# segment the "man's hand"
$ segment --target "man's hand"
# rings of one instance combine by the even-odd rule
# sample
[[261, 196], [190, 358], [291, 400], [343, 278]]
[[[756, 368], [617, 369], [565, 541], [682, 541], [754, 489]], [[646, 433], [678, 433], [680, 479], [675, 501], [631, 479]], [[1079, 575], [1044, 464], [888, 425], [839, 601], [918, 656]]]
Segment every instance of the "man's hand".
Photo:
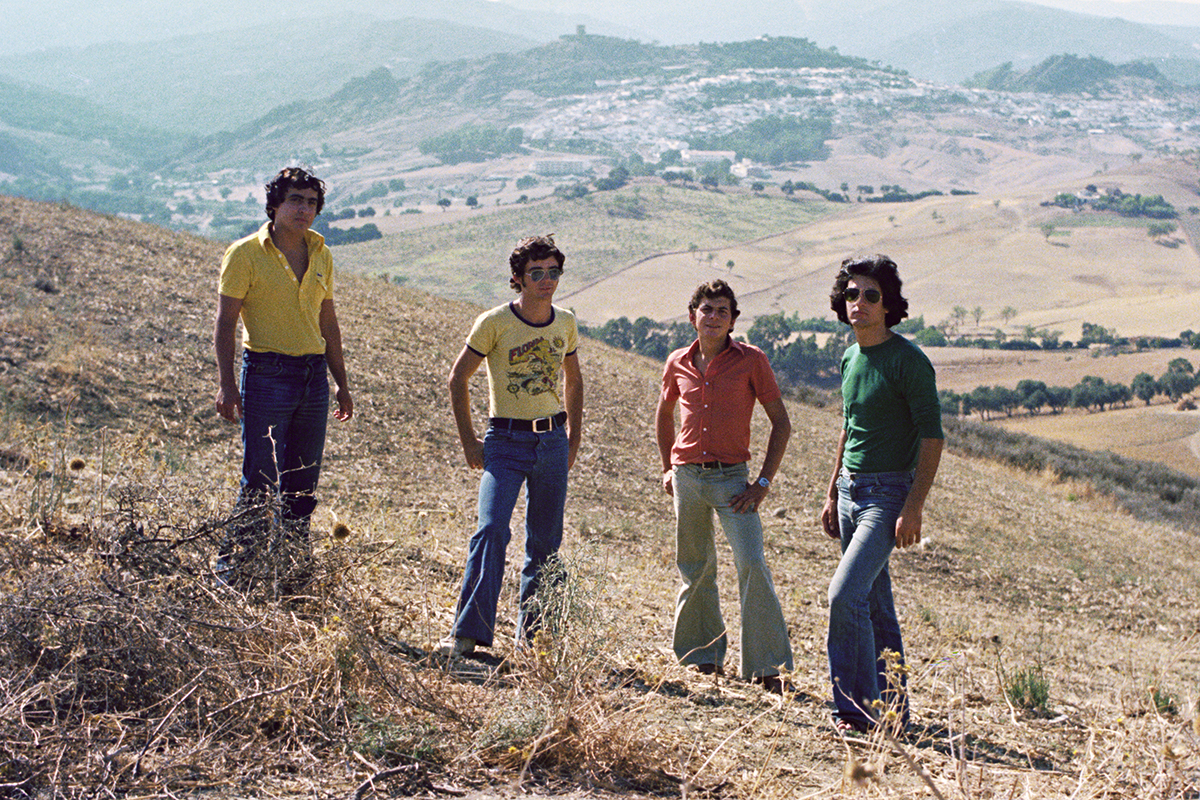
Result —
[[482, 470], [484, 467], [484, 447], [483, 442], [477, 438], [463, 440], [463, 446], [465, 458], [468, 466], [473, 469], [478, 469]]
[[759, 505], [769, 491], [769, 487], [763, 487], [756, 483], [746, 484], [744, 490], [731, 498], [730, 507], [736, 513], [748, 513], [757, 511]]
[[343, 387], [338, 389], [336, 393], [336, 398], [338, 407], [333, 416], [340, 421], [346, 421], [352, 418], [353, 414], [353, 401], [349, 389]]
[[241, 421], [243, 414], [242, 400], [236, 388], [231, 389], [221, 386], [218, 391], [215, 402], [216, 409], [222, 418], [236, 423]]
[[673, 469], [668, 469], [663, 472], [661, 480], [664, 492], [673, 497]]
[[897, 548], [905, 548], [917, 544], [921, 541], [922, 522], [923, 512], [920, 507], [911, 507], [906, 503], [896, 523], [895, 538], [895, 544]]
[[837, 499], [828, 496], [821, 512], [821, 521], [822, 527], [827, 536], [833, 539], [840, 539], [840, 531], [837, 506]]

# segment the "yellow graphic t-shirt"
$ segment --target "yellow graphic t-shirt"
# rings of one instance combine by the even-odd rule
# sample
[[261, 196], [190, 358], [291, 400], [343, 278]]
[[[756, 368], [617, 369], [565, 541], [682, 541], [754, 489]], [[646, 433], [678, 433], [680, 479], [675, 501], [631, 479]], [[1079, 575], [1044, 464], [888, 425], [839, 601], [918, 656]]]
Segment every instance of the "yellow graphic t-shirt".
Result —
[[489, 416], [494, 417], [532, 419], [551, 416], [564, 409], [559, 384], [563, 359], [578, 349], [578, 331], [575, 316], [567, 310], [554, 306], [550, 321], [540, 325], [530, 323], [521, 318], [510, 303], [479, 315], [465, 343], [472, 351], [486, 359], [489, 388]]

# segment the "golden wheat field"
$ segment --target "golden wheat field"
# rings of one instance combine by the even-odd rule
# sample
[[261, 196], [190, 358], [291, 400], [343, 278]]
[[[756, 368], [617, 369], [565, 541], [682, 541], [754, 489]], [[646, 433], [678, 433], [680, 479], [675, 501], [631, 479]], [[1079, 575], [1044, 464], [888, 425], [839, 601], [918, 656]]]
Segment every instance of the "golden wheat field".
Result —
[[[780, 697], [736, 677], [701, 676], [676, 666], [668, 648], [676, 577], [669, 502], [659, 487], [652, 422], [660, 365], [589, 341], [580, 350], [586, 386], [584, 443], [571, 479], [560, 589], [544, 598], [549, 634], [522, 651], [501, 642], [513, 633], [517, 534], [502, 599], [501, 640], [491, 653], [450, 663], [429, 656], [430, 646], [448, 630], [474, 512], [477, 475], [464, 467], [443, 387], [475, 309], [373, 278], [341, 277], [337, 300], [357, 409], [353, 421], [331, 425], [321, 489], [314, 579], [300, 595], [280, 596], [269, 581], [242, 595], [215, 588], [209, 563], [236, 491], [237, 433], [211, 410], [216, 372], [208, 341], [219, 244], [63, 207], [0, 198], [0, 447], [0, 646], [8, 668], [0, 679], [0, 782], [7, 797], [348, 797], [783, 798], [1195, 798], [1200, 790], [1200, 615], [1200, 555], [1193, 532], [1137, 521], [1082, 485], [947, 454], [927, 507], [924, 544], [891, 560], [910, 662], [914, 726], [901, 738], [842, 739], [832, 727], [824, 651], [826, 586], [838, 556], [816, 522], [839, 422], [832, 410], [789, 402], [794, 434], [764, 515], [767, 552], [796, 650], [795, 691]], [[739, 630], [734, 575], [723, 542], [721, 584], [728, 628]], [[765, 425], [759, 416], [753, 450], [761, 458]]]

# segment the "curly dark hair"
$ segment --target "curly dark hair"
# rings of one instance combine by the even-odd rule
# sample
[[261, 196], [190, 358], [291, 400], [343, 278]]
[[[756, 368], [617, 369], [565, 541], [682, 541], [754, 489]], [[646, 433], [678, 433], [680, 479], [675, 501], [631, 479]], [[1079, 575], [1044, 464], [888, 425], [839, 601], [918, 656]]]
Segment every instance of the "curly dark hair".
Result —
[[733, 289], [723, 279], [715, 279], [697, 286], [688, 305], [689, 315], [693, 314], [698, 309], [705, 299], [712, 299], [722, 297], [730, 299], [730, 306], [731, 320], [736, 320], [740, 312], [737, 305], [737, 300]]
[[873, 278], [879, 284], [882, 295], [882, 302], [887, 311], [885, 318], [885, 324], [889, 329], [908, 316], [908, 302], [901, 294], [902, 283], [895, 262], [885, 255], [876, 254], [871, 256], [846, 258], [842, 263], [830, 296], [831, 308], [842, 323], [850, 324], [846, 309], [845, 293], [850, 279], [856, 276]]
[[266, 192], [266, 201], [265, 208], [268, 218], [273, 221], [276, 209], [284, 202], [287, 192], [291, 189], [315, 189], [318, 195], [316, 213], [319, 214], [323, 208], [326, 188], [324, 182], [300, 167], [285, 167], [269, 182], [264, 185]]
[[553, 257], [561, 270], [565, 262], [565, 256], [557, 247], [553, 239], [554, 233], [542, 236], [526, 237], [518, 242], [509, 259], [511, 273], [510, 286], [519, 293], [526, 266], [531, 261], [537, 261]]

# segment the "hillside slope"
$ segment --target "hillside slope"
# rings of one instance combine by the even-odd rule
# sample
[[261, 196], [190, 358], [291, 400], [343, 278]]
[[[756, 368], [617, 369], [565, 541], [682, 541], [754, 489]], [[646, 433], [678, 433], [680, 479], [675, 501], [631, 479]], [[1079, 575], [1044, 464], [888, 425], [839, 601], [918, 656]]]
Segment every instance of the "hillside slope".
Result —
[[[1064, 486], [948, 455], [930, 499], [923, 548], [893, 558], [893, 571], [912, 663], [916, 725], [906, 748], [946, 796], [987, 797], [970, 786], [1023, 787], [1029, 797], [1139, 797], [1173, 779], [1176, 791], [1200, 773], [1200, 748], [1192, 732], [1198, 652], [1194, 598], [1200, 595], [1200, 559], [1192, 536], [1116, 514], [1080, 486]], [[570, 489], [566, 551], [588, 581], [587, 607], [606, 620], [601, 679], [579, 684], [570, 696], [577, 731], [597, 731], [596, 713], [614, 714], [604, 737], [654, 743], [658, 779], [685, 780], [723, 797], [839, 796], [845, 751], [827, 721], [823, 603], [837, 553], [815, 524], [839, 420], [831, 410], [789, 404], [795, 433], [765, 516], [767, 551], [797, 653], [796, 696], [785, 703], [733, 678], [714, 683], [674, 667], [667, 648], [675, 587], [670, 505], [659, 489], [652, 421], [659, 366], [587, 341], [580, 350], [587, 392], [584, 441]], [[423, 650], [448, 628], [474, 508], [477, 475], [464, 468], [443, 389], [450, 364], [477, 308], [346, 274], [336, 291], [357, 412], [350, 424], [331, 424], [317, 525], [327, 531], [334, 514], [352, 527], [361, 570], [345, 572], [354, 601], [334, 609], [344, 618], [370, 610], [372, 621], [358, 635], [393, 642], [386, 680], [402, 689], [391, 717], [394, 749], [416, 723], [430, 736], [402, 751], [378, 751], [354, 740], [290, 755], [274, 751], [280, 732], [263, 724], [244, 734], [272, 758], [257, 759], [251, 773], [283, 795], [345, 792], [362, 781], [361, 760], [347, 759], [345, 747], [368, 759], [414, 752], [444, 780], [480, 787], [514, 780], [541, 729], [509, 733], [516, 758], [482, 759], [460, 742], [464, 725], [483, 730], [526, 696], [487, 660], [449, 671], [422, 660]], [[0, 537], [8, 554], [42, 540], [23, 517], [23, 487], [37, 476], [17, 457], [48, 436], [89, 461], [80, 485], [121, 488], [148, 466], [200, 496], [199, 507], [218, 519], [233, 498], [239, 456], [235, 430], [210, 410], [215, 371], [208, 340], [220, 244], [64, 208], [0, 197], [0, 387], [4, 400]], [[238, 763], [232, 753], [206, 758], [224, 746], [180, 719], [171, 736], [192, 748], [188, 770], [164, 765], [154, 779], [178, 790], [202, 771], [210, 785], [254, 789], [220, 770]], [[606, 761], [596, 738], [574, 767], [537, 762], [533, 775], [586, 786], [641, 796], [650, 784], [631, 782], [628, 762]], [[911, 797], [924, 782], [880, 743], [864, 743], [859, 754], [878, 764], [887, 790]], [[1050, 682], [1048, 706], [1027, 712], [1005, 695], [1005, 676], [1036, 667]], [[738, 630], [727, 548], [720, 544], [727, 624]], [[266, 674], [247, 700], [289, 690], [288, 678]], [[348, 692], [356, 704], [383, 703], [388, 692], [357, 684]], [[1175, 697], [1174, 710], [1155, 712], [1147, 685]], [[88, 514], [88, 496], [63, 506], [69, 521]], [[441, 704], [459, 702], [455, 717], [429, 711], [433, 697]], [[331, 615], [310, 633], [318, 644], [339, 618]], [[34, 576], [4, 571], [10, 590]], [[97, 730], [92, 746], [115, 747], [115, 739]], [[509, 634], [515, 616], [507, 603], [500, 625]], [[756, 422], [756, 453], [762, 453], [762, 417]], [[316, 709], [331, 698], [318, 694], [305, 701]]]

